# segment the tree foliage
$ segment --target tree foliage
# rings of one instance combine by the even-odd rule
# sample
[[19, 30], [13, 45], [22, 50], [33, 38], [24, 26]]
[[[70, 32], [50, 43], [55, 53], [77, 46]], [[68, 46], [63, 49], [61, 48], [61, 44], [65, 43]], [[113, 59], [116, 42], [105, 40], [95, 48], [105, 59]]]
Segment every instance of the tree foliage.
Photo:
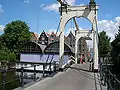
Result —
[[5, 60], [14, 61], [14, 60], [18, 59], [19, 51], [19, 49], [23, 43], [30, 40], [31, 38], [31, 34], [30, 34], [28, 25], [26, 23], [19, 20], [15, 21], [11, 21], [13, 22], [7, 24], [5, 27], [4, 32], [4, 34], [0, 36], [0, 60]]
[[31, 34], [30, 34], [28, 25], [24, 22], [17, 20], [19, 21], [14, 21], [10, 23], [7, 24], [4, 30], [5, 34], [4, 32], [4, 38], [6, 45], [7, 46], [9, 50], [14, 51], [18, 51], [20, 47], [25, 41], [29, 41], [31, 37]]
[[116, 72], [116, 74], [120, 72], [120, 68], [119, 70], [120, 66], [120, 25], [118, 28], [118, 32], [115, 36], [115, 40], [111, 43], [112, 45], [112, 53], [111, 53], [113, 65], [113, 70], [115, 74]]
[[120, 63], [120, 25], [118, 31], [119, 32], [115, 35], [115, 39], [112, 43], [112, 56], [114, 63]]
[[104, 57], [110, 55], [111, 48], [110, 39], [106, 34], [106, 33], [107, 32], [103, 31], [99, 33], [99, 55], [100, 57]]
[[4, 60], [7, 61], [12, 62], [16, 61], [16, 54], [13, 52], [11, 52], [6, 48], [2, 49], [0, 51], [0, 60]]

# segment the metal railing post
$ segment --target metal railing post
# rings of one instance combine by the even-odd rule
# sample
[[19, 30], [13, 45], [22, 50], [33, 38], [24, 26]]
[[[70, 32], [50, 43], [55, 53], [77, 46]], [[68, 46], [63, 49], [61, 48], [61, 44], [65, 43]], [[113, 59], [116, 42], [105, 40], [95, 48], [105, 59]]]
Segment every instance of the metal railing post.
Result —
[[50, 71], [49, 75], [51, 75], [51, 70], [52, 72], [51, 68], [51, 64], [52, 64], [50, 61], [50, 67], [49, 65]]
[[109, 90], [109, 86], [110, 88], [109, 83], [109, 75], [107, 70], [106, 74], [107, 72], [106, 76], [106, 80], [107, 86], [107, 90]]
[[53, 69], [55, 73], [56, 71], [56, 63], [57, 62], [53, 61]]
[[2, 90], [5, 90], [5, 73], [6, 75], [5, 69], [2, 69]]
[[43, 75], [41, 76], [46, 77], [44, 76], [45, 72], [45, 64], [43, 64]]
[[115, 79], [113, 74], [112, 79], [112, 84], [111, 82], [113, 89], [114, 90], [115, 90], [114, 83]]
[[117, 89], [116, 84], [116, 80], [114, 80], [114, 90], [116, 90]]
[[103, 68], [102, 70], [103, 67], [101, 61], [100, 63], [100, 78], [102, 82], [103, 78]]
[[36, 80], [36, 65], [34, 65], [34, 83]]
[[24, 68], [22, 66], [21, 68], [21, 87], [25, 86], [24, 85], [23, 76], [23, 72]]
[[104, 80], [105, 84], [104, 82], [104, 86], [106, 83], [107, 87], [107, 90], [118, 90], [120, 87], [120, 82], [118, 78], [117, 80], [115, 73], [113, 72], [111, 72], [111, 68], [110, 65], [112, 64], [108, 64], [106, 61], [105, 65], [102, 65], [102, 63], [100, 63], [100, 73], [101, 81]]

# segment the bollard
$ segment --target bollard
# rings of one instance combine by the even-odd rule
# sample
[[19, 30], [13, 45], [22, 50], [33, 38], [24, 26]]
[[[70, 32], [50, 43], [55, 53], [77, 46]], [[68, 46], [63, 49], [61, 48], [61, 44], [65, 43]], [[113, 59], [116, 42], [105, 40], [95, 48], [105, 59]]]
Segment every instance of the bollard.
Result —
[[34, 83], [36, 80], [36, 65], [34, 65]]

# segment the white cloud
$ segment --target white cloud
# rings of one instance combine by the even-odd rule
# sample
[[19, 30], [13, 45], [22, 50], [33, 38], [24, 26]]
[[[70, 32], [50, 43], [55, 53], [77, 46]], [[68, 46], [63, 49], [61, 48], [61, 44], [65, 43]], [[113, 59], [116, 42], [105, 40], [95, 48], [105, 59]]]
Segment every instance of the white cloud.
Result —
[[28, 4], [29, 2], [30, 4], [30, 0], [24, 0], [24, 3]]
[[[97, 32], [105, 31], [107, 34], [111, 39], [112, 42], [115, 38], [115, 35], [118, 31], [118, 25], [120, 25], [120, 17], [116, 17], [113, 21], [111, 20], [102, 20], [98, 21], [98, 29], [99, 31]], [[89, 47], [93, 47], [93, 42], [91, 41], [87, 41], [87, 43]]]
[[[43, 6], [41, 8], [44, 10], [50, 11], [54, 11], [58, 12], [58, 7], [60, 7], [60, 4], [58, 3], [54, 3], [50, 5], [41, 4], [40, 6]], [[66, 2], [70, 5], [75, 5], [76, 0], [66, 0]], [[63, 1], [64, 1], [65, 0], [63, 0]]]
[[118, 22], [116, 23], [120, 23], [120, 17], [116, 17], [115, 20], [116, 21]]
[[104, 31], [106, 31], [107, 35], [111, 38], [111, 41], [115, 39], [115, 35], [118, 31], [118, 25], [120, 22], [120, 18], [116, 17], [114, 21], [108, 20], [104, 20], [98, 21], [98, 26], [99, 32]]
[[77, 5], [80, 6], [84, 6], [86, 4], [79, 4], [81, 5]]
[[40, 7], [40, 8], [44, 8], [45, 4], [41, 4]]
[[3, 32], [5, 27], [2, 25], [0, 25], [0, 32]]
[[2, 8], [2, 5], [0, 3], [0, 12], [4, 12]]
[[58, 12], [58, 6], [59, 8], [60, 4], [54, 4], [56, 3], [49, 5], [46, 6], [46, 5], [43, 6], [43, 10], [54, 11]]

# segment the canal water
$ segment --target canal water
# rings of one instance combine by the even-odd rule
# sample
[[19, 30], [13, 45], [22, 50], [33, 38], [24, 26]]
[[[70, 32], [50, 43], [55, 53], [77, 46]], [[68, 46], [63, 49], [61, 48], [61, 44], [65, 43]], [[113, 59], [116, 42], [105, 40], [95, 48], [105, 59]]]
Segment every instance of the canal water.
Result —
[[[4, 90], [12, 90], [21, 86], [21, 82], [20, 84], [21, 80], [20, 78], [19, 78], [21, 73], [20, 72], [16, 72], [16, 70], [14, 70], [7, 72], [5, 75], [5, 83], [6, 83], [4, 88], [6, 88]], [[26, 72], [24, 74], [24, 80], [23, 78], [24, 85], [34, 81], [34, 77], [33, 79], [34, 75], [34, 73], [30, 72]], [[41, 73], [36, 73], [36, 79], [40, 79], [42, 75]], [[2, 76], [0, 73], [0, 83], [2, 83]], [[3, 87], [1, 84], [0, 89], [1, 90], [3, 90]], [[25, 77], [25, 74], [27, 73], [28, 76]]]
[[[17, 80], [18, 77], [16, 76], [16, 71], [15, 70], [13, 70], [6, 73], [5, 75], [5, 83], [7, 84], [5, 85], [5, 90], [12, 90], [13, 88], [16, 88], [20, 86], [20, 82], [19, 79]], [[2, 83], [2, 74], [0, 73], [0, 85]], [[3, 90], [3, 86], [2, 85], [0, 86], [0, 90]], [[8, 81], [12, 81], [13, 79], [16, 79], [15, 81], [12, 82], [8, 82]], [[8, 82], [8, 83], [7, 83]]]

